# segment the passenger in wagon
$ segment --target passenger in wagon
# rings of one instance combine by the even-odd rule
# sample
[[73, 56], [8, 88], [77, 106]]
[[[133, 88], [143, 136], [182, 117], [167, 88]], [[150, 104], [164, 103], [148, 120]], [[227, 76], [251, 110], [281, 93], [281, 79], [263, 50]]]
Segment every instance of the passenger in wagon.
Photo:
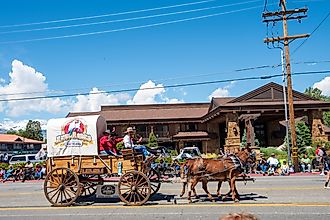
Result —
[[131, 148], [137, 151], [139, 151], [143, 153], [144, 158], [147, 158], [152, 156], [154, 155], [150, 153], [145, 146], [141, 145], [134, 145], [133, 141], [134, 137], [134, 133], [135, 133], [133, 128], [132, 127], [128, 127], [126, 131], [126, 134], [123, 139], [125, 149], [126, 148]]
[[100, 154], [107, 155], [111, 155], [118, 156], [116, 146], [117, 143], [116, 142], [112, 137], [111, 139], [111, 134], [110, 130], [105, 130], [107, 131], [103, 132], [103, 136], [100, 138], [99, 145], [99, 150]]

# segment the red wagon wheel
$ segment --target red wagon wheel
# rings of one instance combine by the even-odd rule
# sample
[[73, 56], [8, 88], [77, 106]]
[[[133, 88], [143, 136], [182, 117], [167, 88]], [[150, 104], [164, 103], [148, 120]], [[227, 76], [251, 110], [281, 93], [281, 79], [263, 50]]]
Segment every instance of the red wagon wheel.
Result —
[[55, 206], [68, 206], [72, 204], [77, 199], [80, 194], [81, 187], [80, 185], [78, 176], [74, 172], [67, 168], [56, 168], [49, 173], [46, 177], [44, 183], [44, 192], [46, 197], [49, 202]]
[[122, 201], [128, 205], [135, 206], [143, 205], [143, 204], [147, 202], [151, 194], [151, 189], [150, 182], [146, 175], [141, 172], [137, 171], [132, 171], [125, 173], [120, 179], [118, 185], [118, 191], [119, 197]]

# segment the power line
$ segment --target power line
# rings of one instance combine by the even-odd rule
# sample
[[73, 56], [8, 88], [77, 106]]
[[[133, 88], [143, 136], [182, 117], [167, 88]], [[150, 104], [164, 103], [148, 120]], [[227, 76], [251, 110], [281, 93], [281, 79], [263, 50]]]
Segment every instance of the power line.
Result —
[[46, 21], [37, 22], [20, 24], [6, 25], [0, 26], [0, 28], [6, 28], [17, 27], [28, 26], [45, 24], [58, 23], [71, 21], [84, 20], [99, 18], [105, 17], [109, 17], [114, 16], [131, 14], [136, 13], [146, 12], [159, 10], [187, 6], [201, 4], [217, 1], [218, 0], [204, 0], [206, 1], [193, 2], [181, 4], [167, 6], [154, 8], [145, 9], [129, 11], [116, 13], [98, 15], [90, 16], [79, 17], [73, 18], [56, 20]]
[[[208, 73], [202, 74], [191, 75], [187, 76], [183, 76], [168, 78], [155, 79], [154, 81], [156, 82], [163, 81], [163, 82], [180, 79], [184, 79], [200, 77], [212, 76], [229, 74], [237, 72], [236, 73], [255, 70], [269, 68], [275, 69], [283, 65], [281, 64], [274, 64], [272, 65], [263, 65], [252, 67], [246, 67], [232, 70], [223, 72]], [[137, 82], [132, 82], [116, 84], [112, 84], [99, 86], [86, 87], [82, 88], [67, 89], [63, 90], [42, 91], [28, 92], [14, 93], [0, 94], [0, 98], [2, 96], [10, 96], [25, 95], [40, 94], [49, 93], [47, 94], [61, 93], [69, 91], [79, 91], [89, 89], [96, 87], [99, 89], [103, 88], [107, 88], [115, 86], [135, 85], [144, 83], [146, 81], [141, 81]], [[292, 64], [305, 64], [310, 65], [324, 63], [330, 63], [330, 60], [323, 60], [321, 61], [306, 61], [292, 62]], [[183, 74], [178, 74], [181, 75]]]
[[1, 32], [0, 33], [1, 34], [21, 33], [26, 32], [41, 31], [58, 29], [62, 29], [80, 27], [97, 25], [113, 23], [129, 21], [147, 19], [159, 17], [169, 16], [174, 15], [190, 13], [203, 11], [221, 8], [246, 4], [263, 1], [261, 0], [252, 0], [254, 1], [249, 1], [230, 4], [216, 6], [208, 7], [201, 8], [175, 12], [167, 13], [152, 15], [144, 16], [129, 18], [113, 20], [96, 22], [92, 22], [79, 24], [69, 25], [50, 27], [39, 28], [29, 29], [17, 30]]
[[295, 49], [292, 54], [292, 55], [296, 53], [307, 41], [320, 27], [327, 19], [330, 15], [330, 10], [328, 13], [316, 27], [311, 33], [310, 36], [305, 39], [304, 38], [304, 42], [303, 40], [302, 43], [296, 48]]
[[[70, 97], [86, 95], [109, 94], [110, 93], [131, 92], [141, 90], [150, 90], [159, 89], [159, 87], [156, 87], [152, 88], [141, 88], [123, 89], [119, 90], [103, 91], [91, 93], [80, 93], [68, 94], [58, 95], [46, 96], [28, 97], [20, 98], [4, 99], [0, 99], [0, 102], [18, 101], [35, 100], [42, 99], [59, 98]], [[177, 84], [176, 84], [164, 86], [161, 88], [174, 88], [181, 87], [196, 86], [212, 84], [228, 82], [237, 81], [258, 80], [264, 80], [282, 76], [282, 73], [278, 74], [268, 75], [259, 76], [255, 76], [240, 78], [236, 78], [221, 80], [198, 82], [189, 83]], [[330, 73], [330, 70], [324, 70], [322, 71], [318, 71], [302, 72], [292, 73], [292, 75], [306, 75], [321, 74]]]
[[255, 7], [251, 7], [225, 12], [217, 13], [206, 15], [188, 18], [169, 21], [163, 22], [144, 25], [138, 26], [129, 27], [125, 28], [113, 29], [102, 31], [90, 32], [78, 34], [65, 35], [52, 37], [37, 38], [24, 40], [10, 41], [6, 41], [0, 42], [0, 44], [22, 43], [38, 41], [51, 40], [69, 38], [79, 37], [84, 36], [97, 35], [101, 34], [119, 32], [144, 28], [160, 26], [171, 24], [184, 22], [189, 21], [202, 19], [212, 17], [229, 14], [245, 11], [259, 8], [262, 6], [253, 6]]

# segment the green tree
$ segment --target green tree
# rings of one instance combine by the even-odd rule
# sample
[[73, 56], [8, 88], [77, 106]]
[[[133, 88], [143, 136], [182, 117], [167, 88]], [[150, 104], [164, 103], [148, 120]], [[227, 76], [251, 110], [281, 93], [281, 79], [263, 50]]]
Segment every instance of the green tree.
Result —
[[152, 132], [149, 134], [148, 145], [148, 147], [151, 148], [156, 148], [158, 146], [157, 139], [156, 135]]
[[303, 148], [307, 146], [311, 146], [312, 145], [312, 141], [311, 134], [309, 127], [303, 122], [297, 122], [296, 125], [297, 143], [298, 148]]
[[36, 140], [43, 140], [42, 130], [41, 129], [41, 125], [39, 121], [35, 121], [29, 120], [26, 126], [26, 128], [24, 134], [26, 138], [28, 138]]
[[[304, 94], [305, 94], [313, 98], [318, 99], [324, 101], [330, 101], [330, 97], [325, 95], [322, 95], [322, 91], [320, 89], [316, 88], [309, 87], [305, 89]], [[327, 112], [323, 112], [323, 121], [326, 126], [330, 126], [330, 111], [325, 111]]]
[[313, 98], [321, 100], [326, 100], [327, 98], [326, 96], [322, 95], [322, 91], [320, 89], [316, 88], [309, 87], [305, 89], [304, 94], [305, 94]]
[[19, 133], [15, 130], [11, 129], [7, 131], [6, 134], [11, 134], [16, 135]]

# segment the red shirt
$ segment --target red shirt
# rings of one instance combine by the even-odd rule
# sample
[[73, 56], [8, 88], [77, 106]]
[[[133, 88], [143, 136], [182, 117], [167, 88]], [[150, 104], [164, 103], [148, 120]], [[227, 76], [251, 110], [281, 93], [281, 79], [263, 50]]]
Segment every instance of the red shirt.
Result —
[[100, 138], [99, 146], [99, 150], [101, 151], [108, 150], [114, 151], [112, 152], [117, 153], [116, 151], [116, 147], [117, 143], [118, 143], [123, 140], [121, 139], [123, 138], [112, 138], [109, 140], [108, 136], [104, 136]]

